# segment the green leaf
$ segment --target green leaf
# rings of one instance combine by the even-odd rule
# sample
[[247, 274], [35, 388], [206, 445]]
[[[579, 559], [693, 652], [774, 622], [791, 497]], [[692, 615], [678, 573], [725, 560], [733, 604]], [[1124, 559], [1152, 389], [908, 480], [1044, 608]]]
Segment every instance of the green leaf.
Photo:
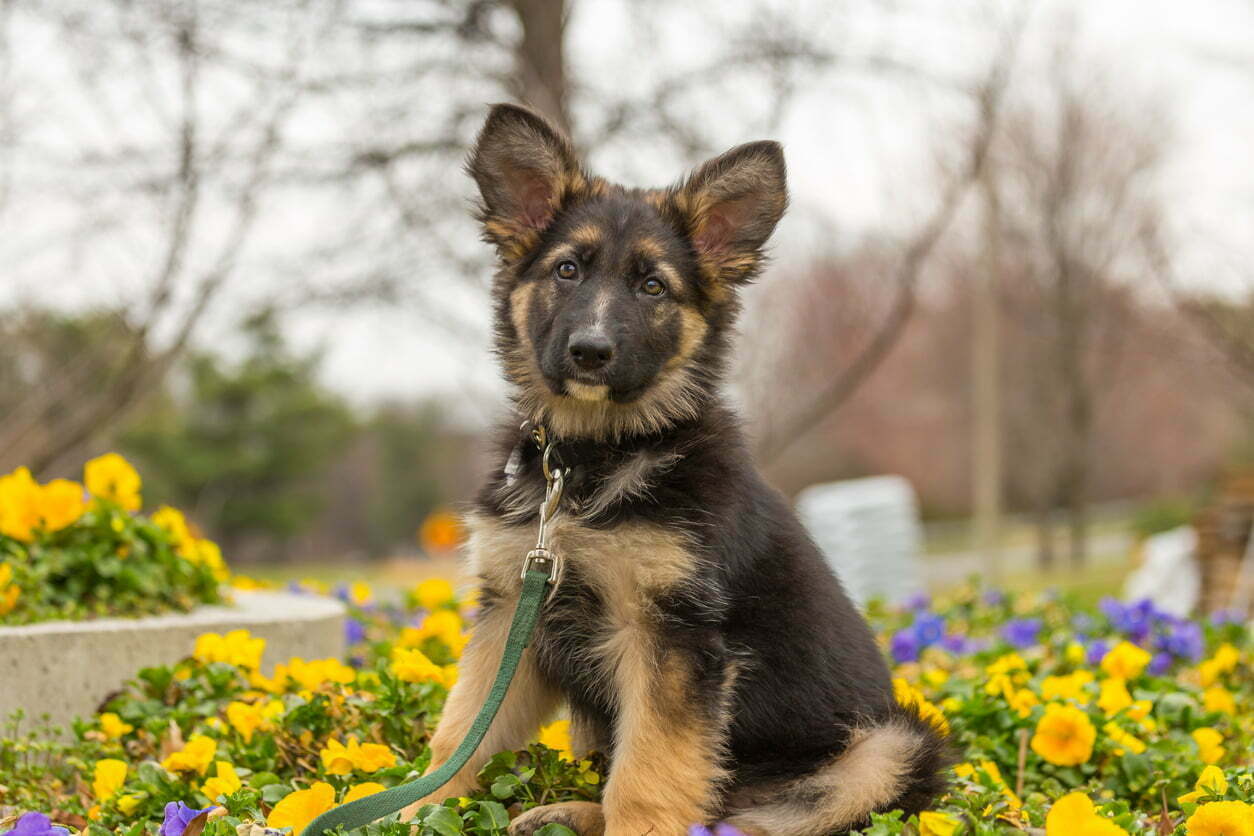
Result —
[[490, 801], [480, 801], [478, 805], [477, 823], [480, 828], [484, 828], [494, 832], [502, 832], [508, 827], [510, 819], [505, 807], [498, 802]]
[[534, 832], [534, 836], [579, 836], [574, 831], [560, 824], [554, 823], [547, 823]]
[[422, 821], [424, 829], [428, 828], [441, 836], [455, 836], [464, 832], [463, 822], [460, 816], [451, 808], [441, 806], [433, 809]]

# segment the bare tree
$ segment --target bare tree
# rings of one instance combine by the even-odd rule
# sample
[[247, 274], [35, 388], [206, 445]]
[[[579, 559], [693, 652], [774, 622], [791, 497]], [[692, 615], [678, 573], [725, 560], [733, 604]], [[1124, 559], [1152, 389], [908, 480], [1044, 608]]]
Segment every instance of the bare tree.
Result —
[[1093, 439], [1097, 413], [1117, 371], [1124, 330], [1119, 319], [1118, 285], [1145, 273], [1151, 254], [1145, 246], [1146, 232], [1156, 227], [1159, 210], [1157, 179], [1164, 141], [1161, 122], [1144, 102], [1133, 112], [1127, 92], [1116, 92], [1092, 65], [1078, 60], [1069, 37], [1062, 36], [1051, 63], [1045, 90], [1010, 116], [996, 156], [1005, 253], [1017, 253], [1018, 263], [1006, 267], [1026, 288], [1006, 291], [1024, 304], [1019, 322], [1024, 335], [1038, 334], [1039, 351], [1017, 384], [1028, 401], [1011, 410], [1009, 431], [1021, 457], [1009, 477], [1013, 492], [1030, 495], [1039, 520], [1042, 563], [1052, 560], [1052, 508], [1060, 506], [1066, 513], [1071, 562], [1079, 566], [1085, 559]]
[[890, 274], [895, 296], [880, 323], [852, 359], [814, 393], [809, 393], [799, 405], [785, 406], [786, 414], [773, 419], [759, 440], [756, 451], [763, 457], [773, 457], [785, 450], [846, 402], [881, 364], [900, 338], [915, 309], [920, 279], [931, 255], [957, 216], [967, 196], [982, 179], [989, 151], [997, 133], [999, 114], [1030, 8], [1026, 4], [1004, 34], [1002, 44], [987, 73], [971, 94], [977, 113], [976, 123], [964, 145], [964, 163], [942, 188], [939, 202], [923, 224], [900, 248], [901, 254]]

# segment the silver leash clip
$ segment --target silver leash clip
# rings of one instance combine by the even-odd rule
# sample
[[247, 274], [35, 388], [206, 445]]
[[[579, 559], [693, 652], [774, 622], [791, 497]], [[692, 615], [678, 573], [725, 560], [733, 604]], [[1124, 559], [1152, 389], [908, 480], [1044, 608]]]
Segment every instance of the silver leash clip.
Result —
[[539, 508], [539, 526], [536, 546], [525, 556], [520, 577], [524, 579], [529, 571], [537, 569], [547, 572], [550, 589], [546, 602], [552, 598], [561, 582], [564, 571], [564, 559], [549, 547], [549, 524], [558, 512], [564, 489], [567, 470], [561, 467], [552, 467], [551, 460], [553, 445], [548, 442], [543, 426], [536, 428], [532, 435], [543, 450], [542, 468], [546, 481], [545, 497]]

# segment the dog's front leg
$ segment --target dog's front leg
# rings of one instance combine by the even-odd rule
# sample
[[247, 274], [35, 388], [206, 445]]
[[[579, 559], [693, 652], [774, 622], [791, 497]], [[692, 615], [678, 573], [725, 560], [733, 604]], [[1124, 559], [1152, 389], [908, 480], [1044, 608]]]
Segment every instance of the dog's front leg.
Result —
[[618, 701], [612, 765], [603, 796], [606, 836], [682, 836], [691, 824], [706, 824], [717, 804], [720, 783], [726, 775], [722, 763], [732, 680], [730, 667], [710, 660], [719, 656], [670, 645], [656, 628], [633, 626], [618, 632], [613, 642], [614, 675]]
[[[432, 758], [428, 775], [445, 763], [465, 738], [490, 691], [501, 661], [517, 600], [498, 600], [481, 612], [459, 663], [457, 681], [450, 693], [439, 723], [431, 740]], [[467, 795], [477, 787], [476, 775], [491, 756], [497, 752], [521, 748], [557, 706], [558, 694], [542, 682], [535, 665], [533, 653], [529, 647], [521, 658], [517, 671], [496, 717], [481, 744], [463, 768], [440, 790], [406, 807], [402, 812], [402, 821], [410, 819], [422, 805], [457, 796]]]

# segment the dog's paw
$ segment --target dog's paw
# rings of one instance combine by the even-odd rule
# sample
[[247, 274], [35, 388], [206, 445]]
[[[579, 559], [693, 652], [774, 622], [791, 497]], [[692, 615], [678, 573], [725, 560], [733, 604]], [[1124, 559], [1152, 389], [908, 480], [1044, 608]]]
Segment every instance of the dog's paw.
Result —
[[508, 830], [509, 836], [529, 836], [546, 824], [553, 823], [560, 824], [571, 829], [580, 836], [604, 836], [605, 824], [600, 804], [591, 802], [569, 802], [538, 807], [524, 813], [512, 821]]

